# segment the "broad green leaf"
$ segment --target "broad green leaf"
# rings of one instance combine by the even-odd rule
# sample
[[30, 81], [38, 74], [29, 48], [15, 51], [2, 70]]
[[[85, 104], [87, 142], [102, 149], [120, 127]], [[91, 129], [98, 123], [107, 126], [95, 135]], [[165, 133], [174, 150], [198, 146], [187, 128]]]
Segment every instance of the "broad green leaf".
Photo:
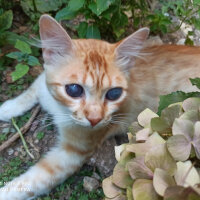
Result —
[[164, 95], [160, 96], [160, 100], [159, 104], [158, 113], [160, 115], [162, 110], [170, 105], [170, 104], [183, 101], [188, 98], [191, 97], [200, 97], [200, 93], [198, 92], [185, 93], [185, 92], [178, 91], [167, 95]]
[[160, 198], [155, 191], [153, 185], [152, 180], [140, 179], [138, 179], [134, 182], [133, 187], [133, 196], [134, 200], [161, 200], [161, 196]]
[[184, 161], [188, 159], [190, 155], [191, 149], [191, 142], [186, 139], [184, 135], [177, 135], [170, 137], [167, 142], [167, 147], [169, 151], [175, 160], [180, 161]]
[[131, 187], [133, 183], [133, 181], [130, 176], [128, 172], [127, 170], [126, 172], [125, 166], [119, 163], [115, 166], [115, 167], [113, 171], [112, 182], [117, 186], [121, 188], [125, 188], [124, 189], [128, 187], [129, 186]]
[[169, 186], [173, 186], [176, 185], [176, 184], [172, 176], [169, 175], [166, 171], [162, 169], [156, 168], [154, 172], [153, 181], [153, 185], [155, 190], [160, 196], [164, 196], [165, 191]]
[[32, 66], [40, 65], [39, 61], [36, 57], [32, 56], [29, 56], [28, 59], [27, 63]]
[[29, 67], [26, 65], [21, 64], [17, 64], [15, 67], [15, 71], [13, 73], [12, 71], [11, 77], [12, 75], [12, 80], [15, 81], [19, 79], [25, 75], [29, 71]]
[[194, 110], [198, 110], [200, 107], [200, 98], [194, 97], [190, 98], [189, 98], [183, 101], [183, 104], [182, 104], [184, 111]]
[[138, 157], [131, 160], [131, 161], [127, 163], [127, 167], [130, 175], [133, 180], [138, 179], [150, 179], [150, 181], [153, 177], [153, 172], [145, 165], [144, 161], [144, 157]]
[[69, 7], [66, 7], [57, 12], [55, 18], [57, 21], [66, 20], [74, 19], [76, 17], [77, 13], [77, 12], [70, 10]]
[[81, 22], [78, 27], [77, 30], [79, 38], [85, 38], [87, 30], [88, 24], [85, 22]]
[[82, 8], [85, 2], [85, 0], [70, 0], [68, 4], [69, 10], [73, 11], [77, 11], [81, 8]]
[[91, 2], [88, 6], [89, 9], [96, 15], [98, 15], [97, 8], [97, 4], [95, 2]]
[[111, 23], [113, 30], [115, 34], [118, 38], [125, 32], [125, 28], [124, 28], [128, 23], [128, 17], [122, 12], [118, 13], [120, 12], [115, 12], [117, 13], [114, 13], [111, 19], [111, 22], [113, 23]]
[[46, 13], [52, 11], [56, 11], [61, 7], [63, 3], [62, 0], [34, 0], [35, 5], [35, 8], [33, 2], [32, 0], [20, 0], [20, 3], [22, 8], [25, 13], [29, 16], [35, 12], [36, 12], [35, 9], [36, 6], [37, 11], [41, 13]]
[[16, 43], [16, 41], [17, 39], [25, 41], [29, 40], [25, 37], [21, 35], [19, 35], [13, 32], [7, 31], [3, 32], [0, 34], [0, 45], [10, 44], [14, 46]]
[[101, 38], [100, 32], [97, 26], [95, 25], [92, 25], [88, 26], [86, 34], [86, 38], [102, 39]]
[[23, 53], [21, 52], [12, 52], [6, 55], [6, 56], [10, 58], [18, 60], [22, 60]]
[[19, 49], [22, 53], [31, 54], [32, 51], [31, 50], [30, 45], [23, 41], [19, 40], [17, 40], [15, 46], [15, 48]]
[[108, 9], [111, 4], [115, 2], [115, 0], [98, 0], [96, 1], [97, 7], [97, 14], [98, 16], [104, 11]]
[[194, 134], [194, 123], [193, 125], [192, 121], [178, 118], [179, 119], [175, 119], [175, 120], [172, 127], [172, 131], [173, 135], [184, 135], [185, 137], [188, 141], [192, 141]]
[[9, 11], [6, 11], [2, 14], [0, 16], [0, 31], [3, 31], [9, 29], [12, 25], [13, 18], [13, 14], [12, 10], [7, 10]]
[[[200, 89], [200, 78], [192, 78], [194, 79], [190, 78], [190, 83], [191, 81], [192, 85], [194, 85], [198, 88]], [[200, 3], [200, 2], [199, 1], [199, 3]]]
[[139, 114], [137, 119], [138, 119], [139, 124], [144, 127], [148, 126], [150, 123], [152, 118], [159, 117], [158, 115], [149, 109], [148, 108], [146, 109]]
[[174, 175], [174, 174], [176, 170], [176, 163], [175, 161], [170, 154], [167, 149], [166, 144], [160, 144], [162, 145], [157, 145], [153, 147], [146, 153], [145, 158], [145, 162], [146, 166], [154, 172], [155, 169], [158, 168], [165, 170], [170, 175]]
[[109, 177], [103, 180], [102, 185], [103, 190], [106, 197], [111, 198], [113, 198], [117, 196], [122, 193], [122, 190], [120, 188], [113, 184], [112, 180], [112, 176]]
[[194, 186], [196, 184], [200, 184], [200, 176], [197, 171], [193, 166], [190, 160], [185, 162], [177, 162], [177, 170], [174, 176], [177, 184], [178, 185], [186, 187], [189, 186]]

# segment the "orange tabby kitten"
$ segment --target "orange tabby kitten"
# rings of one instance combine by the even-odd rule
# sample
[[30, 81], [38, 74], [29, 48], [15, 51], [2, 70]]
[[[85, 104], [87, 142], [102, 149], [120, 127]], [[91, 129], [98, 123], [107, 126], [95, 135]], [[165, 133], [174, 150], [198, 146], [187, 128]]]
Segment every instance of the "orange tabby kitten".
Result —
[[196, 47], [177, 46], [173, 45], [151, 46], [144, 48], [144, 44], [149, 32], [148, 28], [141, 29], [120, 42], [113, 44], [98, 40], [90, 39], [84, 39], [72, 40], [61, 26], [54, 19], [47, 15], [43, 15], [40, 20], [40, 28], [41, 44], [43, 49], [44, 67], [44, 71], [35, 81], [30, 88], [19, 96], [11, 100], [6, 101], [0, 108], [0, 120], [7, 121], [13, 117], [21, 115], [39, 102], [43, 108], [53, 117], [59, 133], [57, 146], [55, 147], [43, 158], [34, 166], [30, 168], [27, 172], [16, 178], [9, 184], [0, 189], [0, 200], [22, 200], [33, 199], [37, 196], [49, 192], [53, 187], [62, 182], [69, 176], [73, 174], [106, 138], [124, 128], [124, 124], [130, 124], [142, 109], [148, 107], [155, 110], [158, 105], [158, 99], [159, 95], [178, 90], [192, 91], [197, 89], [189, 84], [189, 77], [195, 77], [200, 75], [200, 48]]

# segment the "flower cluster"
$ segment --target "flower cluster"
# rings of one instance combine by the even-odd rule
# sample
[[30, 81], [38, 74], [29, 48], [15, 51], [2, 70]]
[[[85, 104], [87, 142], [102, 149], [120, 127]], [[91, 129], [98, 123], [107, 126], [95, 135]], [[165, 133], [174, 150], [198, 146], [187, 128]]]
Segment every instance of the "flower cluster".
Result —
[[115, 147], [115, 155], [118, 162], [113, 171], [113, 175], [103, 180], [103, 188], [106, 199], [119, 200], [169, 200], [167, 199], [179, 200], [183, 199], [185, 200], [200, 199], [200, 142], [200, 98], [197, 98], [189, 98], [182, 102], [172, 104], [163, 110], [160, 117], [149, 109], [145, 109], [138, 117], [138, 122], [132, 123], [132, 131], [128, 133], [129, 143]]

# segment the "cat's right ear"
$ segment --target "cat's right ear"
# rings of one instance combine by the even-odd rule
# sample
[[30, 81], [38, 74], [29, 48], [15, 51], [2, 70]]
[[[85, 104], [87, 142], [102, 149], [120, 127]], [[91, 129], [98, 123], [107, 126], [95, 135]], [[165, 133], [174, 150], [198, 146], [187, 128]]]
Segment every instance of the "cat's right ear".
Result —
[[46, 65], [47, 64], [51, 64], [58, 60], [58, 56], [66, 57], [70, 55], [71, 54], [73, 49], [73, 45], [72, 41], [70, 37], [65, 30], [55, 19], [48, 15], [45, 14], [40, 17], [39, 23], [40, 31], [41, 44], [43, 52], [43, 57]]

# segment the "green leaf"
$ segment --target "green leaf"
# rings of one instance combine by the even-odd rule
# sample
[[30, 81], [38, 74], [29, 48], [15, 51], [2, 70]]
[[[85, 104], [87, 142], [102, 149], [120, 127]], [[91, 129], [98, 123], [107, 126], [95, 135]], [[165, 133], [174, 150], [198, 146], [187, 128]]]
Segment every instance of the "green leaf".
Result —
[[12, 71], [11, 77], [12, 75], [12, 80], [15, 81], [19, 79], [25, 75], [29, 71], [29, 67], [26, 65], [21, 64], [17, 64], [15, 67], [15, 71], [13, 73]]
[[12, 25], [13, 18], [13, 14], [12, 10], [7, 10], [9, 11], [5, 11], [1, 16], [0, 14], [0, 31], [3, 31], [9, 29]]
[[33, 56], [29, 56], [28, 59], [27, 64], [31, 65], [32, 66], [40, 65], [40, 64], [39, 60], [35, 57]]
[[88, 6], [89, 9], [96, 15], [98, 15], [97, 8], [97, 4], [95, 2], [91, 2]]
[[82, 8], [85, 2], [85, 0], [70, 0], [68, 4], [69, 8], [69, 10], [73, 11], [77, 11], [81, 8]]
[[78, 27], [77, 30], [79, 38], [85, 38], [87, 31], [88, 24], [85, 22], [81, 22]]
[[74, 19], [76, 17], [77, 13], [77, 12], [70, 10], [69, 7], [66, 7], [57, 12], [55, 18], [57, 21], [66, 20]]
[[[51, 11], [55, 11], [59, 9], [62, 5], [63, 4], [62, 0], [33, 0], [35, 1], [31, 0], [20, 0], [20, 3], [22, 8], [25, 13], [29, 16], [32, 14], [37, 12], [37, 11], [41, 13], [46, 13]], [[33, 2], [35, 2], [35, 6], [34, 8]]]
[[38, 132], [36, 136], [37, 139], [40, 140], [44, 137], [44, 132]]
[[13, 32], [7, 31], [6, 31], [0, 34], [0, 45], [2, 45], [2, 46], [6, 44], [10, 44], [14, 46], [16, 44], [16, 40], [18, 39], [20, 40], [27, 41], [28, 39], [23, 36], [17, 34]]
[[125, 30], [124, 28], [128, 23], [128, 18], [123, 12], [119, 13], [118, 12], [114, 13], [111, 19], [112, 24], [111, 22], [111, 24], [113, 28], [114, 32], [115, 33], [117, 37], [119, 37], [123, 34]]
[[86, 34], [86, 38], [102, 39], [101, 38], [100, 32], [97, 26], [95, 25], [92, 25], [88, 26]]
[[22, 60], [23, 53], [21, 52], [12, 52], [6, 55], [6, 56], [10, 58], [18, 60], [21, 59]]
[[97, 7], [97, 15], [99, 16], [101, 13], [109, 8], [109, 6], [115, 2], [115, 0], [98, 0], [96, 1]]
[[19, 40], [17, 40], [15, 46], [15, 48], [19, 49], [22, 53], [31, 54], [32, 51], [31, 50], [30, 45], [23, 41]]
[[194, 85], [198, 88], [200, 89], [200, 78], [192, 78], [194, 79], [190, 78], [190, 83], [191, 81], [192, 85]]
[[183, 101], [188, 98], [191, 97], [200, 97], [200, 93], [198, 92], [194, 92], [186, 93], [181, 91], [177, 91], [167, 95], [164, 95], [160, 96], [160, 100], [159, 104], [158, 113], [160, 115], [162, 110], [170, 105], [170, 104]]

